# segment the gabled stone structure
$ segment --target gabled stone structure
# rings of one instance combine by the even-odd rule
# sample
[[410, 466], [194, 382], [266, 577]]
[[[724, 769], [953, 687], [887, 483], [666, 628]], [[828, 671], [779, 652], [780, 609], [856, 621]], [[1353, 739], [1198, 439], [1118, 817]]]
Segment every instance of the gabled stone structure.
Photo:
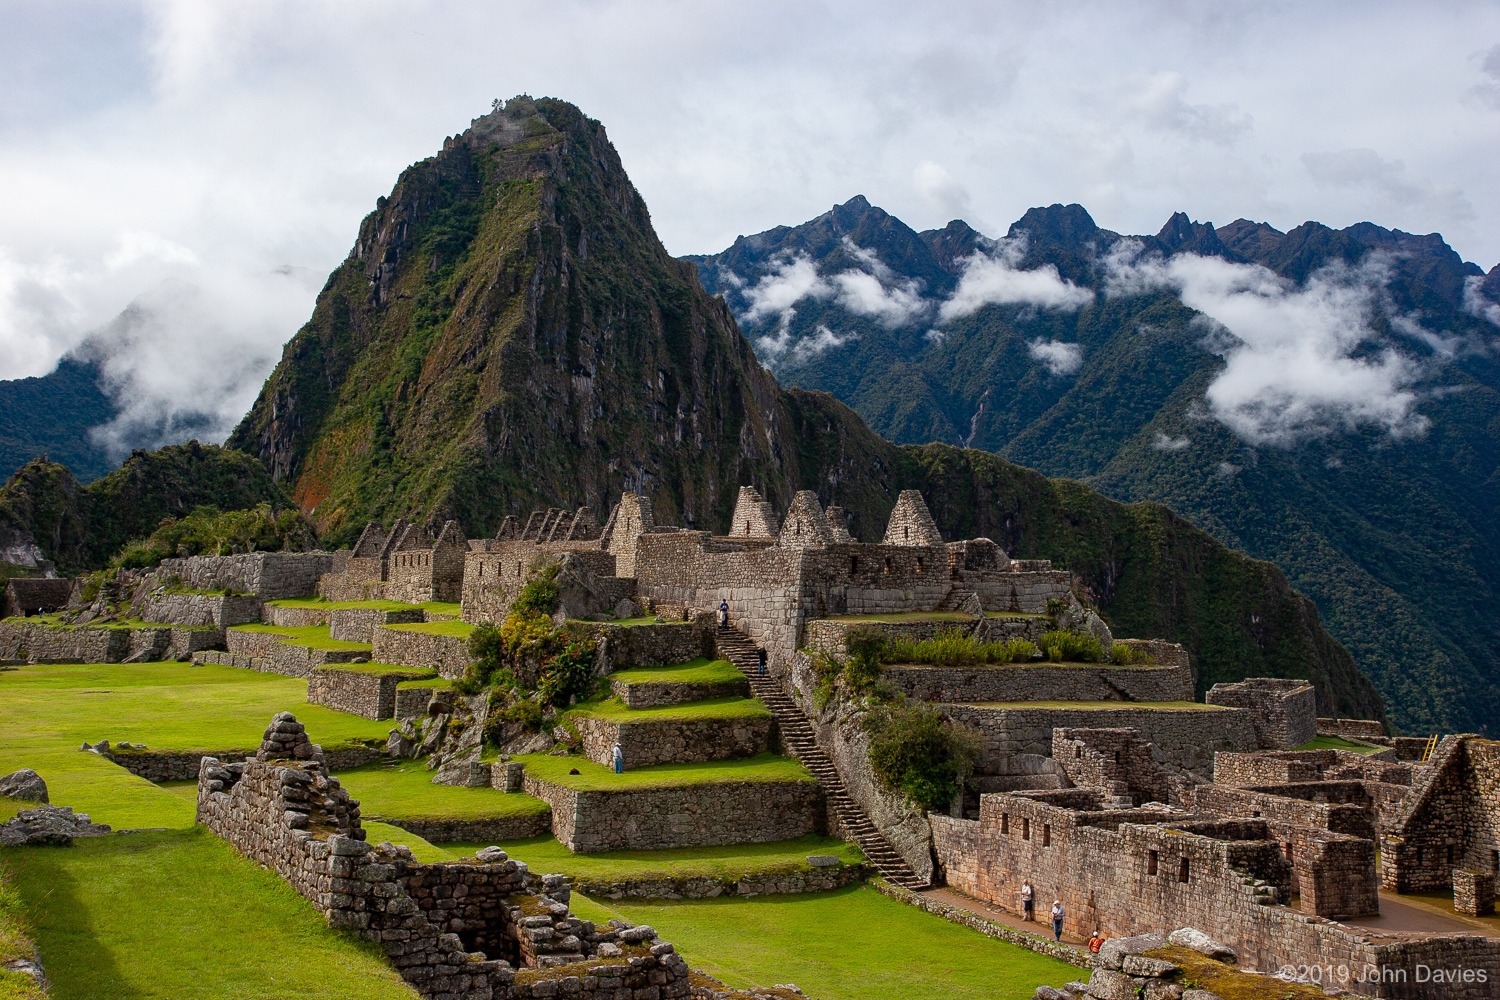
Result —
[[0, 618], [20, 617], [33, 615], [43, 611], [60, 610], [68, 605], [72, 586], [71, 581], [66, 579], [32, 578], [12, 578], [5, 582], [3, 601], [0, 605]]
[[789, 549], [821, 549], [838, 543], [825, 511], [820, 507], [816, 492], [803, 490], [796, 493], [779, 534], [776, 543], [779, 547]]
[[938, 546], [943, 544], [943, 539], [919, 491], [905, 490], [900, 493], [895, 507], [892, 512], [884, 539], [885, 545], [918, 546]]
[[457, 521], [448, 520], [437, 538], [433, 541], [426, 531], [414, 525], [409, 526], [404, 536], [387, 557], [387, 584], [385, 590], [386, 599], [414, 603], [437, 602], [458, 602], [461, 598], [466, 556], [469, 550], [468, 542]]
[[772, 507], [757, 490], [749, 486], [741, 486], [739, 492], [735, 509], [732, 515], [728, 536], [734, 538], [772, 539], [778, 534], [777, 518]]
[[1460, 870], [1493, 876], [1500, 872], [1500, 742], [1469, 735], [1446, 736], [1425, 766], [1418, 768], [1412, 790], [1382, 838], [1382, 878], [1385, 888], [1398, 893], [1451, 888]]

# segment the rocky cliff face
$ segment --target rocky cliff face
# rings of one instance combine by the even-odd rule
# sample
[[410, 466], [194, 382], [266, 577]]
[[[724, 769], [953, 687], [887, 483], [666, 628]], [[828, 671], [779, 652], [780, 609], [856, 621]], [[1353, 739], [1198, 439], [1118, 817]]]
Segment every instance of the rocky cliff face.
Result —
[[256, 453], [335, 540], [344, 540], [371, 518], [459, 519], [471, 535], [491, 531], [503, 515], [553, 503], [604, 510], [623, 489], [651, 493], [666, 519], [709, 527], [728, 517], [740, 482], [764, 483], [782, 499], [781, 484], [798, 479], [798, 457], [787, 407], [773, 379], [757, 363], [724, 304], [703, 292], [691, 266], [668, 256], [602, 127], [563, 102], [517, 98], [445, 143], [443, 152], [408, 169], [362, 225], [356, 246], [322, 291], [311, 320], [287, 345], [280, 364], [229, 444]]

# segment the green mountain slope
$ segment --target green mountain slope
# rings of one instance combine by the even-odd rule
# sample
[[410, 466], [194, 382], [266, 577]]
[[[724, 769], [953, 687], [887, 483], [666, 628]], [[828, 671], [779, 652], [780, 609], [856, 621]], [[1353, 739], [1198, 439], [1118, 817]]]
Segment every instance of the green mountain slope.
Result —
[[[472, 538], [492, 533], [504, 515], [552, 505], [607, 508], [624, 489], [649, 492], [663, 521], [724, 531], [739, 484], [753, 484], [783, 510], [796, 489], [809, 488], [850, 510], [856, 537], [878, 538], [899, 489], [922, 488], [949, 537], [987, 533], [1021, 556], [1056, 558], [1097, 593], [1104, 614], [1130, 634], [1168, 636], [1189, 644], [1205, 683], [1257, 674], [1316, 678], [1328, 712], [1380, 717], [1380, 698], [1276, 569], [1234, 552], [1157, 505], [1122, 505], [1074, 483], [1052, 481], [991, 455], [948, 448], [900, 448], [878, 437], [849, 408], [823, 392], [784, 391], [759, 363], [724, 302], [705, 292], [692, 265], [668, 257], [601, 126], [560, 101], [517, 98], [446, 143], [441, 153], [408, 169], [364, 223], [352, 253], [330, 278], [308, 323], [287, 345], [280, 364], [229, 443], [258, 455], [336, 542], [349, 540], [368, 518], [458, 518]], [[907, 241], [910, 252], [939, 260], [927, 277], [935, 284], [972, 235], [956, 229], [935, 256], [924, 240]]]
[[[1500, 718], [1500, 619], [1494, 612], [1500, 569], [1500, 372], [1497, 329], [1479, 314], [1487, 307], [1500, 318], [1500, 267], [1488, 274], [1463, 261], [1437, 236], [1415, 236], [1363, 223], [1338, 232], [1311, 222], [1288, 233], [1243, 220], [1218, 229], [1177, 215], [1155, 236], [1131, 237], [1139, 252], [1164, 262], [1184, 253], [1266, 268], [1298, 288], [1327, 267], [1384, 267], [1373, 337], [1359, 347], [1361, 358], [1392, 350], [1413, 364], [1415, 408], [1431, 423], [1424, 434], [1396, 439], [1369, 429], [1339, 430], [1289, 445], [1249, 445], [1208, 413], [1204, 394], [1224, 370], [1223, 348], [1173, 291], [1110, 292], [1110, 254], [1125, 238], [1098, 228], [1080, 205], [1032, 209], [997, 245], [959, 223], [919, 235], [860, 198], [809, 223], [743, 238], [721, 254], [694, 258], [708, 287], [723, 294], [782, 383], [831, 391], [896, 442], [949, 441], [984, 448], [1051, 475], [1075, 477], [1119, 499], [1163, 502], [1228, 544], [1275, 563], [1317, 604], [1331, 630], [1380, 688], [1398, 725], [1412, 731], [1491, 729]], [[1049, 269], [1087, 293], [1076, 309], [1052, 309], [1022, 302], [990, 305], [942, 322], [939, 309], [963, 275], [964, 257], [977, 251], [1006, 259], [1019, 274]], [[921, 300], [895, 323], [828, 289], [797, 301], [789, 314], [755, 310], [756, 295], [798, 259], [829, 283], [856, 267], [878, 278], [884, 290], [917, 287]], [[1067, 345], [1075, 365], [1049, 364], [1051, 345]], [[1436, 335], [1428, 339], [1409, 333], [1406, 320]]]
[[45, 376], [13, 380], [0, 380], [0, 474], [8, 475], [34, 458], [45, 455], [68, 466], [80, 480], [87, 483], [110, 471], [114, 464], [104, 450], [91, 442], [88, 431], [110, 421], [116, 414], [115, 407], [98, 385], [100, 371], [95, 363], [64, 357], [54, 371]]

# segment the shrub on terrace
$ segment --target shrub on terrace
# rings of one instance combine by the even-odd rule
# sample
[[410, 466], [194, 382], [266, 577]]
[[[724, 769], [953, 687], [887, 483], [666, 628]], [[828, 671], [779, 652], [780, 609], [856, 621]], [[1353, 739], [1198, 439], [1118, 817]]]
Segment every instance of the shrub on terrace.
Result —
[[1038, 647], [1027, 640], [1018, 638], [1002, 641], [982, 641], [966, 635], [956, 629], [947, 629], [930, 639], [914, 640], [897, 638], [885, 640], [879, 656], [882, 662], [939, 665], [955, 665], [1026, 662], [1038, 656]]
[[973, 763], [980, 751], [979, 740], [969, 729], [943, 717], [938, 710], [920, 702], [881, 705], [866, 714], [863, 726], [870, 738], [869, 758], [873, 771], [887, 791], [903, 795], [915, 805], [926, 811], [946, 808], [962, 788], [964, 780], [972, 773]]
[[1055, 662], [1108, 662], [1109, 656], [1100, 641], [1090, 634], [1059, 630], [1045, 632], [1040, 639], [1040, 645], [1048, 660]]
[[302, 551], [316, 547], [318, 537], [311, 524], [299, 510], [290, 507], [276, 512], [267, 502], [248, 510], [222, 511], [210, 506], [200, 506], [182, 518], [165, 517], [149, 537], [128, 542], [111, 562], [111, 567], [149, 568], [170, 557], [206, 554], [219, 555], [271, 550]]

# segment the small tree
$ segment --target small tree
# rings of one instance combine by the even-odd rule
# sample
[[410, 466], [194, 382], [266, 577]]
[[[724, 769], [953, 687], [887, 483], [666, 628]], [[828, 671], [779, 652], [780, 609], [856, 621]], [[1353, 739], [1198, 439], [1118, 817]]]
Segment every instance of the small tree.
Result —
[[869, 759], [873, 770], [887, 791], [900, 794], [925, 811], [944, 809], [961, 790], [981, 749], [978, 739], [969, 729], [944, 718], [935, 708], [918, 702], [879, 706], [866, 716], [863, 725], [870, 738]]

